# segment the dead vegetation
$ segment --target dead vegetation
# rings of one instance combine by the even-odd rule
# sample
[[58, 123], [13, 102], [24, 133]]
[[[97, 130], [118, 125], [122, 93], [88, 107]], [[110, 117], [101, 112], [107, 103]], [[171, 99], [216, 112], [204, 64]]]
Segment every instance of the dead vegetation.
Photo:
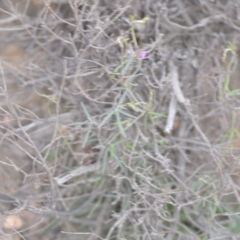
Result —
[[204, 0], [153, 0], [141, 1], [101, 0], [95, 1], [65, 0], [1, 0], [0, 5], [0, 128], [1, 135], [0, 183], [1, 238], [6, 239], [93, 239], [166, 239], [170, 240], [197, 239], [239, 239], [239, 181], [239, 108], [239, 70], [240, 2], [231, 0], [208, 1]]

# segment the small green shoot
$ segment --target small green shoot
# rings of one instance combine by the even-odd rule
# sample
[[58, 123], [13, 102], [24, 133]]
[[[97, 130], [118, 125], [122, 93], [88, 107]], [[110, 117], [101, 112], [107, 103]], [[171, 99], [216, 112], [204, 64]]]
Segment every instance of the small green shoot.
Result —
[[234, 63], [236, 60], [236, 49], [234, 45], [229, 41], [228, 42], [228, 46], [224, 51], [222, 58], [222, 61], [225, 63], [227, 59], [227, 54], [230, 53], [231, 55], [231, 57], [228, 64], [227, 65], [227, 74], [224, 81], [223, 86], [223, 95], [226, 96], [230, 96], [228, 95], [232, 93], [231, 92], [229, 88], [229, 86], [231, 79], [231, 72], [233, 68]]

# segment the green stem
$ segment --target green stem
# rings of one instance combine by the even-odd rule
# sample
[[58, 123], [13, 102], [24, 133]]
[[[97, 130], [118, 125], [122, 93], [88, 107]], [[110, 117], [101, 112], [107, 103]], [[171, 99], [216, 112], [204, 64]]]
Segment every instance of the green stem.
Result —
[[133, 25], [130, 30], [131, 32], [132, 40], [134, 44], [135, 48], [139, 47], [138, 46], [138, 44], [136, 38], [135, 31], [133, 27]]

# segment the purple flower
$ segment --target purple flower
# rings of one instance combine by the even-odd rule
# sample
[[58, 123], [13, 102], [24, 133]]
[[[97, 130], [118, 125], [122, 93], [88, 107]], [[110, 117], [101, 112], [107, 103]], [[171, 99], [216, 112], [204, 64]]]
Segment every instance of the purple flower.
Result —
[[142, 59], [145, 59], [147, 55], [147, 52], [143, 50], [139, 53], [139, 57]]
[[127, 49], [127, 53], [130, 54], [134, 53], [133, 52], [131, 49]]
[[[144, 50], [139, 51], [141, 52], [138, 51], [134, 53], [137, 53], [138, 57], [142, 59], [145, 59], [147, 56], [147, 52]], [[131, 49], [127, 49], [127, 54], [132, 54], [135, 52]]]

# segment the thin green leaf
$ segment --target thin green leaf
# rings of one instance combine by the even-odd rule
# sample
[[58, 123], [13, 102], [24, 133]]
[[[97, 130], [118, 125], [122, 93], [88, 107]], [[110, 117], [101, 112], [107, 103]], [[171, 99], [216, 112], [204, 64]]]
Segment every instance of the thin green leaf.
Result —
[[126, 135], [124, 129], [122, 125], [121, 119], [118, 111], [115, 112], [115, 113], [118, 127], [120, 132], [121, 132], [122, 136], [124, 136], [125, 139], [126, 137]]
[[232, 91], [227, 93], [228, 96], [235, 96], [240, 95], [240, 89], [236, 89]]
[[107, 167], [110, 150], [110, 147], [108, 147], [104, 150], [103, 154], [103, 158], [102, 156], [103, 160], [103, 164], [102, 169], [105, 173], [105, 171]]
[[87, 121], [83, 122], [77, 122], [66, 124], [66, 126], [81, 126], [85, 125], [89, 123], [90, 122]]
[[[146, 116], [149, 116], [151, 122], [154, 126], [156, 124], [155, 121], [154, 117], [152, 113], [153, 112], [148, 112], [150, 113]], [[147, 123], [147, 118], [146, 121]]]
[[91, 123], [88, 127], [88, 129], [83, 141], [82, 146], [83, 147], [85, 147], [87, 142], [88, 142], [89, 137], [92, 129], [92, 125]]
[[92, 120], [90, 114], [88, 112], [86, 107], [82, 101], [81, 104], [81, 105], [85, 114], [90, 122], [92, 122]]
[[121, 75], [125, 75], [127, 71], [130, 67], [135, 57], [136, 56], [132, 55], [131, 56], [126, 62], [126, 64], [123, 69], [121, 73], [123, 74]]
[[115, 144], [111, 144], [109, 147], [110, 156], [117, 161], [118, 165], [120, 166], [123, 171], [124, 171], [124, 168], [120, 160], [116, 154], [115, 150], [115, 146], [116, 142]]
[[102, 121], [98, 126], [98, 128], [100, 128], [112, 117], [115, 112], [114, 108], [113, 110], [110, 111], [105, 117]]
[[[128, 81], [129, 83], [133, 82], [133, 80], [138, 76], [142, 76], [139, 74], [132, 74], [132, 75], [128, 77]], [[137, 85], [137, 84], [136, 83], [136, 85]]]
[[120, 113], [128, 117], [135, 119], [136, 117], [135, 116], [128, 113], [122, 110], [118, 110], [119, 112]]
[[152, 115], [160, 117], [165, 117], [167, 116], [162, 113], [156, 112], [151, 112]]
[[129, 94], [134, 102], [139, 102], [139, 101], [135, 96], [132, 91], [128, 88], [126, 90]]

